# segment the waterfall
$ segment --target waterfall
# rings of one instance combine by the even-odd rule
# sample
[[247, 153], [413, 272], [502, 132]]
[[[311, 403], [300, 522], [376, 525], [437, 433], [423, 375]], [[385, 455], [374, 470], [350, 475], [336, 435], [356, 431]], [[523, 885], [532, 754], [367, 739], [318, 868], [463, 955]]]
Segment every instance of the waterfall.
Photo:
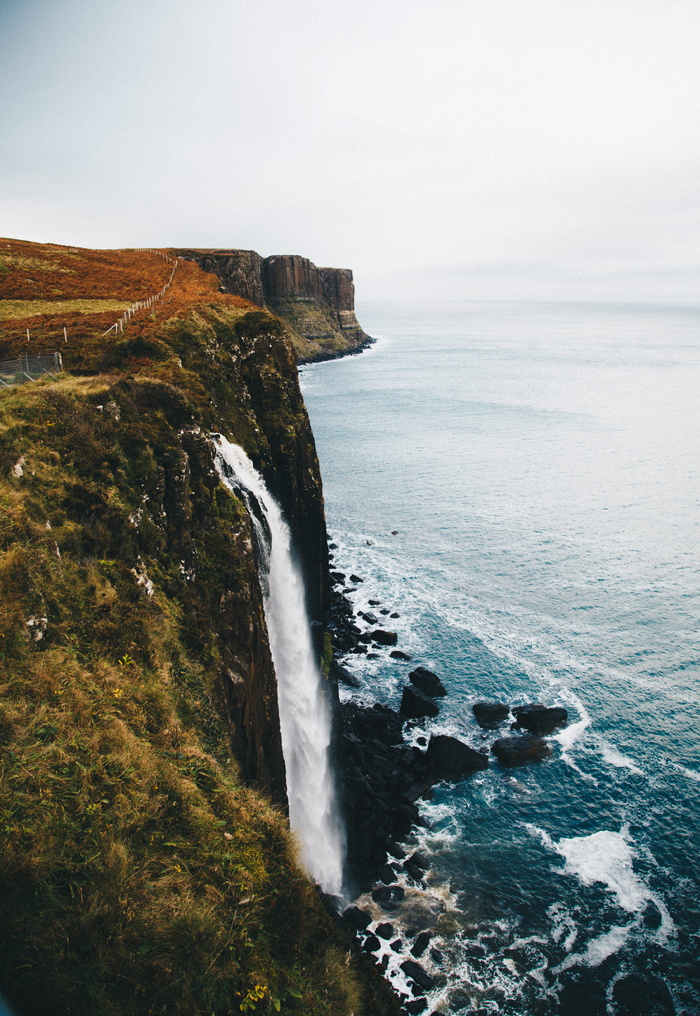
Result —
[[225, 484], [245, 501], [256, 533], [266, 622], [277, 682], [282, 747], [285, 762], [290, 824], [300, 846], [302, 863], [307, 872], [327, 893], [338, 893], [342, 890], [344, 841], [330, 760], [331, 716], [319, 663], [314, 653], [302, 574], [293, 556], [290, 531], [279, 506], [244, 451], [220, 435], [214, 435], [217, 468]]

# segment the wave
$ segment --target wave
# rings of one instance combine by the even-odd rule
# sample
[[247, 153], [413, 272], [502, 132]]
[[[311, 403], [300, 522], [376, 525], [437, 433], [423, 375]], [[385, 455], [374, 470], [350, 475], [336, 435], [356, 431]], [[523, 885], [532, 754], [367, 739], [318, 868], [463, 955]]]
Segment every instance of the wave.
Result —
[[597, 966], [624, 946], [632, 932], [641, 927], [644, 913], [652, 903], [661, 916], [661, 923], [653, 935], [653, 941], [659, 945], [666, 945], [676, 929], [665, 903], [634, 870], [635, 851], [626, 826], [619, 832], [604, 830], [582, 837], [564, 837], [556, 841], [545, 831], [528, 823], [525, 827], [532, 836], [539, 838], [546, 847], [564, 859], [565, 863], [564, 873], [574, 876], [585, 886], [601, 885], [613, 898], [619, 908], [635, 916], [635, 920], [626, 925], [616, 925], [589, 942], [584, 952], [568, 956], [556, 970], [561, 971], [574, 965]]

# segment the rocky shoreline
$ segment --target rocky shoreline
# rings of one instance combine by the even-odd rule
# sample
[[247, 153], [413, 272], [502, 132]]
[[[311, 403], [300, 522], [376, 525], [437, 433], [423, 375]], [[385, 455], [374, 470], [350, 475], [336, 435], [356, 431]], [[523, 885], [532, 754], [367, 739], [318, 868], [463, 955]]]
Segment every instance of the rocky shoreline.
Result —
[[[408, 893], [425, 889], [429, 858], [406, 847], [425, 823], [419, 810], [420, 799], [430, 799], [434, 788], [440, 781], [455, 782], [488, 768], [492, 757], [504, 769], [536, 763], [553, 754], [546, 737], [567, 724], [567, 709], [535, 703], [512, 706], [503, 702], [473, 702], [472, 710], [480, 729], [497, 734], [489, 749], [476, 750], [457, 737], [440, 734], [419, 737], [411, 744], [404, 738], [418, 720], [439, 716], [440, 702], [449, 692], [438, 675], [415, 662], [397, 646], [398, 636], [387, 626], [398, 614], [370, 599], [371, 610], [355, 613], [349, 595], [358, 588], [362, 576], [337, 571], [331, 562], [332, 592], [329, 628], [335, 652], [329, 679], [354, 690], [361, 684], [343, 662], [355, 655], [384, 655], [411, 665], [398, 710], [378, 702], [370, 706], [346, 696], [337, 704], [335, 760], [346, 827], [348, 890], [361, 905], [344, 906], [343, 919], [357, 936], [361, 947], [386, 972], [389, 962], [387, 950], [396, 953], [403, 981], [399, 995], [404, 1013], [417, 1014], [429, 1010], [428, 994], [445, 977], [430, 972], [418, 961], [426, 954], [434, 971], [443, 961], [439, 948], [427, 949], [435, 934], [430, 928], [408, 929], [411, 941], [403, 941], [391, 918]], [[329, 545], [332, 563], [335, 545]]]

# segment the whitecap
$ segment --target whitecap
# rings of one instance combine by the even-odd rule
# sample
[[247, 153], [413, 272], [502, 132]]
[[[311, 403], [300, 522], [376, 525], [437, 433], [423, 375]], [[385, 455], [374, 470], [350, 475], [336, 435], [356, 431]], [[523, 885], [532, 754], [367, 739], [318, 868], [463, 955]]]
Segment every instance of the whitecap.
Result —
[[677, 771], [688, 778], [696, 782], [700, 782], [700, 774], [696, 771], [675, 762], [668, 760], [668, 764]]
[[525, 826], [531, 834], [540, 838], [546, 847], [565, 859], [564, 873], [575, 875], [585, 887], [600, 884], [614, 897], [618, 906], [627, 912], [638, 915], [639, 920], [624, 928], [612, 928], [609, 933], [590, 943], [585, 953], [579, 954], [576, 961], [592, 965], [586, 957], [592, 959], [604, 953], [606, 946], [619, 940], [622, 946], [631, 931], [640, 924], [643, 913], [650, 903], [658, 909], [661, 919], [660, 925], [652, 937], [656, 944], [665, 945], [676, 929], [666, 905], [633, 870], [635, 854], [626, 826], [619, 832], [604, 830], [587, 836], [563, 838], [555, 842], [544, 830], [532, 825]]
[[625, 828], [620, 832], [605, 830], [587, 836], [563, 838], [556, 842], [541, 830], [534, 828], [547, 847], [559, 854], [566, 862], [565, 872], [577, 876], [583, 885], [590, 886], [596, 883], [604, 885], [607, 891], [614, 895], [619, 906], [629, 912], [638, 912], [645, 907], [650, 898], [649, 890], [634, 872], [633, 867], [634, 854]]
[[643, 770], [632, 760], [623, 754], [615, 747], [604, 741], [602, 745], [601, 751], [603, 759], [606, 763], [616, 768], [623, 769], [627, 769], [636, 775], [645, 775]]
[[576, 709], [580, 718], [575, 722], [570, 724], [551, 739], [558, 741], [562, 749], [562, 758], [565, 758], [567, 753], [581, 737], [586, 729], [591, 725], [591, 717], [583, 703], [573, 692], [565, 688], [560, 692], [560, 698], [568, 704]]
[[591, 967], [596, 967], [609, 957], [623, 948], [630, 934], [636, 926], [636, 921], [627, 926], [614, 926], [607, 932], [589, 942], [585, 952], [568, 955], [564, 960], [553, 972], [559, 973], [576, 965], [581, 965]]

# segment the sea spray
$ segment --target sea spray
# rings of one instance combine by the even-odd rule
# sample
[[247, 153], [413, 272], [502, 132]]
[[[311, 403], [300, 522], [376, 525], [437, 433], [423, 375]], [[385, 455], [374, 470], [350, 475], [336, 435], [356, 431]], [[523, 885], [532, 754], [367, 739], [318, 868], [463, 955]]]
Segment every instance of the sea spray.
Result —
[[272, 657], [276, 672], [282, 746], [285, 762], [290, 825], [299, 842], [302, 863], [309, 874], [327, 893], [341, 892], [343, 879], [344, 837], [336, 799], [335, 785], [330, 759], [331, 717], [319, 664], [314, 653], [302, 575], [292, 553], [291, 535], [280, 508], [244, 451], [220, 435], [214, 435], [217, 467], [224, 482], [245, 500], [256, 533], [264, 600], [264, 607]]

